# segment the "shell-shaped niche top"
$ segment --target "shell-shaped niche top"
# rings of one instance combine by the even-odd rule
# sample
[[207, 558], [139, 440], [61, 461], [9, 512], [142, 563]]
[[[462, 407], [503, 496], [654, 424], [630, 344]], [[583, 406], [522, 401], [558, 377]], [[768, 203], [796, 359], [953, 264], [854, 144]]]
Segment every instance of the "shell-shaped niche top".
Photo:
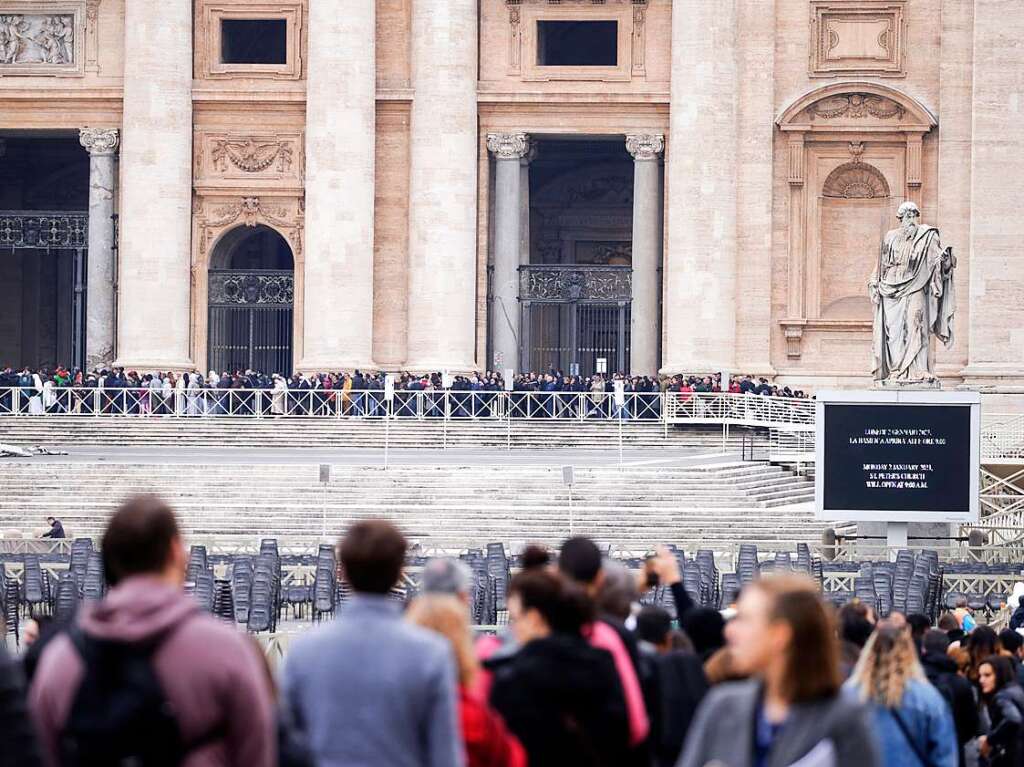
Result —
[[890, 196], [889, 186], [886, 180], [879, 170], [869, 164], [862, 162], [851, 162], [839, 166], [830, 173], [823, 184], [822, 195], [829, 198], [862, 199], [870, 199], [885, 198]]

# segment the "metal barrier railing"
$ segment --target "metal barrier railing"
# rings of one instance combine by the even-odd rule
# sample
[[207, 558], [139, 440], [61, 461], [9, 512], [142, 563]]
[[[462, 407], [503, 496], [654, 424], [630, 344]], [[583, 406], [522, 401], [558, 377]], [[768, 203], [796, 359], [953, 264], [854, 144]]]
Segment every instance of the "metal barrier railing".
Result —
[[668, 392], [665, 396], [665, 418], [668, 423], [707, 423], [711, 424], [728, 423], [742, 425], [785, 428], [797, 430], [813, 430], [815, 422], [815, 402], [811, 400], [782, 397], [771, 397], [746, 394], [689, 392]]
[[110, 389], [59, 387], [39, 392], [35, 389], [13, 388], [0, 389], [0, 415], [30, 416], [39, 415], [64, 415], [164, 417], [204, 417], [217, 416], [266, 417], [315, 417], [381, 419], [462, 419], [491, 420], [543, 418], [582, 421], [593, 419], [661, 420], [664, 396], [659, 392], [625, 392], [620, 405], [612, 392], [558, 392], [455, 390], [396, 390], [390, 401], [380, 389], [367, 390], [165, 389], [130, 388]]

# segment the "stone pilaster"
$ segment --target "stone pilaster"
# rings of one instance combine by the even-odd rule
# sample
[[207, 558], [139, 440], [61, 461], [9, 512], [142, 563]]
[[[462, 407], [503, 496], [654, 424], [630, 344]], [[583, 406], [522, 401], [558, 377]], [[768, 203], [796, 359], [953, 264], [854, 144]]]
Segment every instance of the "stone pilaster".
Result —
[[[1024, 218], [1020, 214], [1020, 189], [1024, 171], [1024, 138], [1019, 109], [1012, 106], [1024, 103], [1024, 50], [1018, 42], [1024, 33], [1024, 7], [1016, 0], [979, 0], [974, 4], [973, 85], [973, 133], [971, 137], [971, 218], [969, 260], [969, 296], [970, 300], [968, 364], [962, 374], [968, 385], [1021, 386], [1024, 382], [1024, 252], [1019, 244], [1024, 238]], [[943, 237], [943, 245], [955, 244]], [[942, 231], [943, 221], [936, 222]]]
[[412, 370], [468, 370], [476, 367], [476, 233], [478, 146], [477, 125], [477, 0], [447, 0], [443, 3], [416, 2], [412, 3], [412, 82], [414, 93], [411, 114], [408, 349], [407, 367]]
[[375, 153], [375, 3], [367, 2], [350, 3], [342, 14], [333, 3], [310, 3], [306, 137], [306, 211], [305, 215], [304, 344], [300, 369], [312, 371], [372, 368]]
[[89, 219], [87, 281], [85, 366], [87, 370], [108, 366], [114, 359], [115, 321], [115, 270], [113, 244], [113, 226], [116, 153], [119, 141], [118, 129], [84, 128], [80, 132], [80, 144], [88, 150], [90, 157], [89, 196]]
[[195, 366], [190, 357], [190, 259], [192, 175], [192, 4], [185, 2], [132, 2], [125, 4], [125, 33], [121, 178], [118, 319], [118, 364], [137, 369], [190, 369]]
[[664, 136], [659, 134], [636, 134], [626, 136], [626, 148], [634, 159], [634, 182], [632, 236], [632, 289], [630, 355], [630, 372], [635, 375], [655, 375], [658, 370], [658, 331], [661, 325], [658, 309], [658, 270], [661, 264], [662, 248], [661, 181], [660, 159], [664, 149]]
[[491, 286], [491, 337], [492, 359], [488, 361], [488, 367], [501, 370], [511, 368], [520, 373], [521, 325], [521, 312], [519, 302], [519, 272], [521, 245], [521, 161], [529, 153], [529, 139], [525, 133], [492, 134], [487, 135], [487, 148], [495, 156], [494, 227], [493, 268]]
[[736, 341], [737, 197], [736, 184], [737, 117], [736, 112], [735, 7], [733, 2], [714, 3], [703, 0], [676, 0], [672, 6], [671, 107], [665, 181], [676, 204], [667, 211], [667, 252], [664, 275], [664, 328], [663, 373], [729, 371], [735, 363]]

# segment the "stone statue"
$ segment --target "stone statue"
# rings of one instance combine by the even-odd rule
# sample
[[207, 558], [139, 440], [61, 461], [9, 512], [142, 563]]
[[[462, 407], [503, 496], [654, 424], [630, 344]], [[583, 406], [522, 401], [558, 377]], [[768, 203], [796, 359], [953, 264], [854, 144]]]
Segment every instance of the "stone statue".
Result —
[[886, 233], [881, 245], [878, 266], [869, 283], [869, 294], [874, 307], [873, 348], [873, 376], [877, 384], [883, 386], [922, 385], [938, 389], [931, 343], [933, 334], [948, 347], [953, 343], [953, 317], [956, 303], [953, 274], [957, 262], [950, 247], [942, 249], [937, 228], [917, 223], [921, 213], [913, 201], [901, 204], [897, 213], [902, 225]]
[[70, 17], [55, 15], [46, 18], [42, 23], [39, 35], [35, 40], [42, 52], [43, 63], [51, 64], [63, 64], [70, 63], [73, 59], [73, 48], [74, 28]]
[[12, 64], [19, 61], [29, 25], [23, 16], [15, 15], [2, 15], [0, 19], [0, 64]]

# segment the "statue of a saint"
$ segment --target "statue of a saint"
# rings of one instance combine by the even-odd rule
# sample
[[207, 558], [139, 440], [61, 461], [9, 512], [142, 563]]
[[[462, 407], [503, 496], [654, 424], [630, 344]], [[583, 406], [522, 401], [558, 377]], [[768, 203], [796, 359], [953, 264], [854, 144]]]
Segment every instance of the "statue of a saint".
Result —
[[951, 248], [942, 249], [937, 228], [917, 223], [921, 213], [913, 201], [901, 204], [897, 213], [902, 225], [886, 233], [881, 245], [877, 270], [869, 282], [869, 292], [874, 308], [873, 349], [874, 364], [873, 376], [877, 383], [893, 385], [920, 384], [937, 385], [930, 336], [935, 335], [948, 347], [953, 343], [953, 318], [956, 302], [953, 278], [956, 261]]

